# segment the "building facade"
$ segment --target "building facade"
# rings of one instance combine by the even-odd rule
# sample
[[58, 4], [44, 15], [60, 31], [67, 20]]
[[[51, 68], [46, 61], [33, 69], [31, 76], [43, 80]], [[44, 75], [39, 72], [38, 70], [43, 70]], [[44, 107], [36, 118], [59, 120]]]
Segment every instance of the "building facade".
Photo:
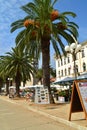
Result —
[[62, 58], [56, 58], [56, 81], [58, 81], [66, 77], [74, 77], [75, 76], [74, 69], [76, 69], [76, 76], [78, 76], [82, 74], [87, 72], [87, 41], [84, 42], [80, 44], [82, 45], [80, 52], [79, 51], [76, 55], [75, 66], [74, 68], [74, 64], [73, 55], [69, 53], [68, 52], [66, 58], [63, 54], [61, 57]]

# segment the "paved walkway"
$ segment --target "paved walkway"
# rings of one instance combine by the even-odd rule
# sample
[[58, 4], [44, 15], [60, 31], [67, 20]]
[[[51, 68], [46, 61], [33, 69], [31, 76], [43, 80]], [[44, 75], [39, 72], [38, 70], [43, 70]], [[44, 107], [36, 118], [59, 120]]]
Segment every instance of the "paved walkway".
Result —
[[79, 130], [87, 130], [87, 120], [85, 120], [84, 116], [85, 118], [85, 116], [84, 112], [72, 113], [71, 117], [71, 121], [68, 121], [70, 108], [70, 104], [68, 103], [64, 103], [48, 104], [43, 105], [45, 104], [36, 104], [32, 102], [26, 101], [27, 100], [20, 98], [22, 99], [10, 99], [6, 96], [0, 96], [0, 99], [8, 101], [12, 103], [16, 103], [17, 105], [21, 105], [21, 106], [26, 108], [35, 112], [39, 112], [38, 113], [53, 119], [56, 121], [63, 123], [70, 126], [78, 129]]

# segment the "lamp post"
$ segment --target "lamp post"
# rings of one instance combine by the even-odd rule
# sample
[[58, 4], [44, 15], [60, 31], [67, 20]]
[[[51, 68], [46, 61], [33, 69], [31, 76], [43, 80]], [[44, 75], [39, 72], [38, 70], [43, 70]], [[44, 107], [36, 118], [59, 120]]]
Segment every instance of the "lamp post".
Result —
[[12, 86], [12, 82], [13, 78], [8, 78], [9, 84], [9, 86]]
[[[81, 49], [81, 45], [76, 43], [78, 42], [76, 40], [74, 44], [73, 42], [70, 46], [66, 45], [68, 46], [65, 46], [65, 51], [68, 53], [72, 54], [73, 59], [74, 63], [74, 69], [75, 79], [77, 79], [77, 75], [76, 66], [75, 60], [76, 62], [76, 55]], [[70, 94], [70, 90], [71, 86], [69, 84], [69, 100], [70, 102], [71, 95]]]
[[69, 47], [69, 45], [65, 46], [65, 51], [68, 53], [72, 54], [74, 63], [74, 68], [75, 80], [77, 77], [77, 75], [76, 72], [77, 74], [76, 69], [76, 62], [75, 64], [76, 58], [76, 54], [80, 51], [81, 47], [81, 45], [76, 43], [72, 43]]

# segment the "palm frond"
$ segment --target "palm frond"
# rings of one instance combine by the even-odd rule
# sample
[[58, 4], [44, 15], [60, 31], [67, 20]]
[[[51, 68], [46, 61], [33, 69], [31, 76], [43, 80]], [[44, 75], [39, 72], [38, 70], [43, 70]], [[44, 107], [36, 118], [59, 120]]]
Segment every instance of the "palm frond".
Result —
[[53, 38], [51, 39], [52, 43], [52, 44], [56, 54], [57, 55], [61, 57], [61, 53], [59, 48], [57, 44], [57, 41]]
[[50, 3], [52, 3], [52, 8], [54, 5], [58, 0], [54, 0], [53, 2], [50, 0]]
[[73, 43], [74, 41], [74, 40], [71, 35], [71, 34], [68, 33], [64, 31], [60, 31], [62, 32], [59, 32], [59, 35], [63, 37], [67, 42], [69, 44]]
[[15, 41], [17, 45], [20, 41], [20, 39], [21, 41], [25, 34], [25, 29], [20, 32], [18, 34], [15, 40]]
[[16, 21], [11, 24], [11, 27], [18, 25], [23, 24], [24, 20], [20, 19]]
[[79, 35], [77, 30], [75, 30], [77, 29], [73, 27], [73, 29], [70, 25], [70, 29], [68, 28], [69, 29], [65, 29], [72, 34], [70, 35], [73, 35], [75, 38], [76, 40]]
[[[33, 15], [31, 14], [37, 12], [37, 8], [35, 4], [31, 2], [26, 5], [21, 7], [21, 9], [30, 15]], [[32, 11], [33, 9], [33, 13]]]
[[73, 12], [63, 12], [62, 15], [66, 16], [66, 15], [74, 17], [76, 17], [76, 14]]
[[22, 24], [20, 25], [16, 25], [12, 27], [10, 31], [11, 33], [18, 29], [19, 29], [21, 28], [25, 26]]
[[60, 38], [57, 39], [57, 40], [59, 44], [60, 48], [60, 49], [64, 55], [66, 55], [65, 48], [65, 46]]

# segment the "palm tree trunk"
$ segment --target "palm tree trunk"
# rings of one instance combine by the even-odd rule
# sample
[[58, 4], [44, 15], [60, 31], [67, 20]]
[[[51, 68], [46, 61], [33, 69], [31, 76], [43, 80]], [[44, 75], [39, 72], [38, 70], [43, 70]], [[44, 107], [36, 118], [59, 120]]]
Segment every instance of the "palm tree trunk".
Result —
[[1, 89], [3, 85], [3, 80], [4, 79], [0, 78], [0, 92], [1, 94]]
[[6, 97], [9, 93], [9, 81], [7, 77], [6, 80]]
[[43, 40], [43, 38], [41, 43], [42, 51], [42, 62], [43, 76], [43, 83], [44, 87], [48, 88], [49, 93], [50, 103], [54, 103], [54, 101], [53, 97], [51, 93], [50, 82], [50, 65], [49, 67], [50, 63], [50, 41], [48, 39], [46, 40], [47, 39]]
[[16, 89], [16, 96], [19, 97], [20, 97], [20, 92], [19, 94], [20, 88], [19, 89], [21, 81], [21, 80], [19, 71], [18, 70], [16, 77], [15, 77]]

